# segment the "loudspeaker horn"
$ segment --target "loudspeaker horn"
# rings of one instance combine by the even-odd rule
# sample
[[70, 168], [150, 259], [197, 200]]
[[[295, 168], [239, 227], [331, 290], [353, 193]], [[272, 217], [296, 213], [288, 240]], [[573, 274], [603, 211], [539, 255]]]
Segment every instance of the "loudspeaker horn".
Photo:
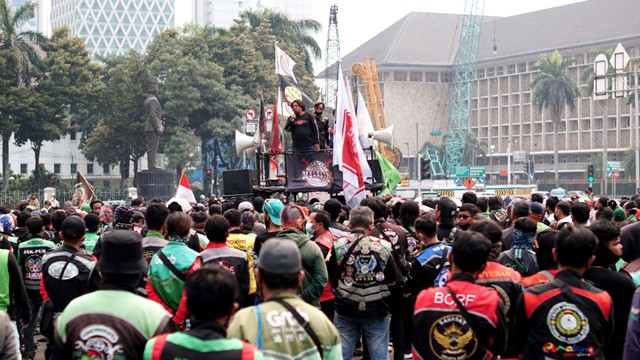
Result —
[[385, 143], [391, 145], [393, 144], [393, 131], [394, 125], [392, 125], [384, 129], [373, 131], [373, 132], [369, 134], [369, 137], [380, 142]]
[[243, 134], [237, 130], [236, 129], [235, 136], [235, 146], [237, 155], [239, 156], [246, 150], [254, 147], [253, 141], [253, 137]]

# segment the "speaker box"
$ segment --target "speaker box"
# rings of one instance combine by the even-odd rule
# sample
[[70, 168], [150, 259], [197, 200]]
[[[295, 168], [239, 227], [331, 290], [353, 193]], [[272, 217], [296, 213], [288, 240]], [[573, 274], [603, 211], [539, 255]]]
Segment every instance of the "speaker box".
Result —
[[227, 170], [223, 172], [223, 195], [242, 195], [253, 194], [253, 188], [256, 183], [256, 174], [254, 169], [239, 169], [237, 170]]
[[380, 165], [377, 159], [375, 160], [368, 160], [368, 163], [372, 172], [372, 175], [373, 179], [372, 183], [383, 183], [384, 181], [381, 170]]

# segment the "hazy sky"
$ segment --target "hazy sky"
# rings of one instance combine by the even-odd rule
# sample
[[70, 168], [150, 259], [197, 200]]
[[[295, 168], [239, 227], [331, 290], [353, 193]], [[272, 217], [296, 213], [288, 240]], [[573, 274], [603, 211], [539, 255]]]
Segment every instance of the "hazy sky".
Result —
[[[427, 12], [460, 14], [464, 12], [465, 0], [313, 0], [315, 17], [323, 26], [322, 32], [316, 36], [317, 41], [324, 53], [326, 42], [329, 13], [332, 4], [338, 5], [338, 27], [341, 54], [345, 55], [376, 35], [404, 16], [411, 12]], [[508, 16], [577, 2], [581, 0], [485, 0], [484, 14], [491, 16]], [[176, 20], [178, 27], [190, 18], [190, 6], [176, 6]], [[316, 71], [321, 67], [316, 66]], [[179, 0], [181, 4], [185, 0]]]

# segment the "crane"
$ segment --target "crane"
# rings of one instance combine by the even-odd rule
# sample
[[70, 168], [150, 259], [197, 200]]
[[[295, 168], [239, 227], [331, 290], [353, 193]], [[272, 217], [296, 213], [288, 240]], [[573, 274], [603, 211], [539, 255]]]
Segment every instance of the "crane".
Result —
[[[373, 120], [375, 130], [380, 130], [384, 129], [388, 126], [383, 104], [375, 60], [365, 56], [364, 63], [354, 63], [351, 67], [351, 72], [353, 75], [360, 76], [362, 80], [368, 110]], [[400, 151], [397, 147], [392, 147], [383, 143], [379, 144], [381, 154], [397, 168], [402, 160], [402, 155]]]
[[[466, 0], [459, 41], [454, 70], [454, 79], [449, 118], [444, 160], [446, 172], [451, 177], [456, 166], [460, 166], [464, 155], [465, 145], [469, 128], [470, 108], [473, 90], [476, 79], [477, 53], [479, 46], [483, 14], [484, 0]], [[426, 152], [424, 156], [430, 156]]]
[[326, 103], [335, 108], [335, 99], [337, 91], [338, 71], [337, 63], [340, 58], [340, 44], [338, 32], [338, 22], [337, 20], [338, 6], [334, 4], [330, 7], [330, 12], [327, 41], [326, 45], [325, 74], [325, 87]]

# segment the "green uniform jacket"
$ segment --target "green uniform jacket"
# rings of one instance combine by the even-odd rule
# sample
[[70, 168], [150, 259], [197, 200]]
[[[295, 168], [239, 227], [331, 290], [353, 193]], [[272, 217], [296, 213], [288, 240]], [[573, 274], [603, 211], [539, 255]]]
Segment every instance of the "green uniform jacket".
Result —
[[291, 228], [288, 228], [281, 231], [277, 234], [277, 238], [284, 238], [294, 241], [297, 245], [300, 251], [302, 260], [302, 264], [305, 276], [299, 291], [300, 296], [308, 303], [320, 308], [320, 304], [319, 299], [328, 282], [328, 274], [322, 251], [315, 242], [310, 240], [308, 235], [299, 230]]
[[[227, 332], [228, 338], [237, 338], [252, 343], [262, 350], [265, 359], [281, 359], [314, 360], [321, 359], [314, 342], [283, 306], [273, 301], [267, 301], [259, 305], [243, 309], [234, 315]], [[292, 293], [282, 293], [274, 297], [286, 299], [303, 317], [307, 319], [320, 341], [323, 352], [323, 359], [329, 359], [338, 360], [342, 359], [342, 352], [339, 334], [332, 322], [318, 309], [308, 304]]]

